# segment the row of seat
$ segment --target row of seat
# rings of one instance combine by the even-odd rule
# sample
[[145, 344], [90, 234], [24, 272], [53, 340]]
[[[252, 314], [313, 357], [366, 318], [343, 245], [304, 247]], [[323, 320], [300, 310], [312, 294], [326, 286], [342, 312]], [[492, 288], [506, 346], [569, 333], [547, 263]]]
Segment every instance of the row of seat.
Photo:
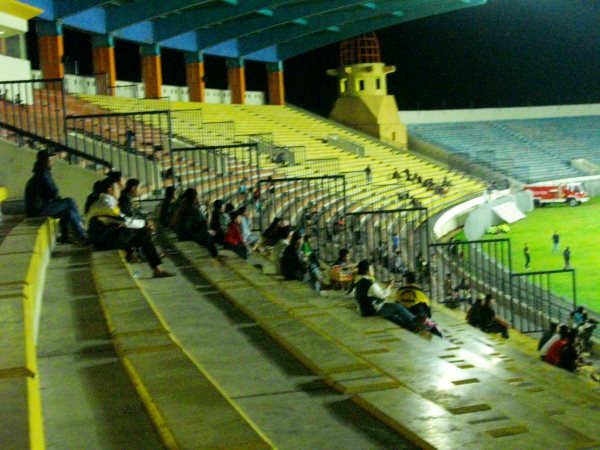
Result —
[[40, 382], [37, 364], [36, 345], [38, 326], [46, 267], [56, 240], [57, 230], [56, 219], [23, 219], [13, 227], [4, 238], [0, 247], [0, 343], [3, 352], [0, 358], [0, 397], [2, 401], [0, 405], [0, 448], [24, 448], [45, 449], [40, 390]]
[[94, 280], [115, 349], [165, 445], [168, 449], [209, 448], [273, 448], [269, 442], [219, 388], [206, 372], [200, 361], [195, 360], [180, 344], [148, 296], [128, 270], [122, 255], [118, 251], [108, 252], [95, 252], [92, 257], [92, 265]]
[[[435, 318], [447, 332], [447, 339], [427, 338], [401, 329], [380, 318], [359, 318], [352, 299], [316, 296], [307, 285], [265, 275], [253, 265], [232, 256], [223, 263], [210, 258], [205, 250], [190, 242], [179, 242], [174, 245], [212, 285], [241, 311], [255, 321], [283, 347], [335, 389], [351, 396], [357, 404], [422, 448], [588, 448], [600, 446], [600, 432], [594, 424], [598, 419], [599, 394], [590, 385], [568, 373], [545, 364], [522, 349], [531, 347], [529, 338], [514, 335], [515, 345], [467, 326], [462, 317], [434, 307]], [[581, 413], [587, 418], [579, 421]]]

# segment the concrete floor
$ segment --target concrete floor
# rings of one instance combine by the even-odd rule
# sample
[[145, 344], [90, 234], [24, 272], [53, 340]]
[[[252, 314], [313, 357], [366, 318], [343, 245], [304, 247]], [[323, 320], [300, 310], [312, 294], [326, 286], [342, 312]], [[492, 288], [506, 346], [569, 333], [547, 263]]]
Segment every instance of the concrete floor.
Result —
[[159, 449], [163, 447], [134, 389], [114, 352], [95, 291], [92, 282], [87, 250], [69, 246], [57, 246], [48, 267], [43, 303], [38, 344], [38, 357], [45, 428], [46, 445], [48, 449]]
[[412, 447], [395, 432], [372, 417], [352, 402], [349, 397], [338, 393], [328, 387], [270, 338], [253, 322], [239, 312], [200, 277], [196, 271], [173, 254], [171, 259], [166, 261], [165, 267], [180, 272], [177, 277], [159, 280], [148, 279], [144, 276], [149, 274], [147, 267], [140, 266], [133, 268], [143, 274], [139, 280], [171, 327], [172, 332], [258, 427], [280, 449], [317, 448], [323, 449], [334, 448], [371, 449], [384, 448], [407, 449]]

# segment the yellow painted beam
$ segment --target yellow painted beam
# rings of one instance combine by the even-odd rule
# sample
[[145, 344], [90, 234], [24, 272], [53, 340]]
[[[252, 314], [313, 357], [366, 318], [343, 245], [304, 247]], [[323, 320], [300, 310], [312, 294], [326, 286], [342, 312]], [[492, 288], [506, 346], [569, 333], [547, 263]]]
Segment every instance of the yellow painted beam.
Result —
[[0, 3], [0, 12], [6, 13], [6, 14], [26, 20], [33, 18], [41, 14], [43, 10], [39, 8], [31, 6], [16, 0], [2, 0]]

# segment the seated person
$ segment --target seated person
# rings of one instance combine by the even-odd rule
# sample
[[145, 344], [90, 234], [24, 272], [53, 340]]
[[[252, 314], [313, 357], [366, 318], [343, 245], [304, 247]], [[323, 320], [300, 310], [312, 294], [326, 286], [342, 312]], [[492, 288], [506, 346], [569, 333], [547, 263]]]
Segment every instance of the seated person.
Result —
[[318, 294], [325, 293], [330, 287], [321, 272], [319, 262], [315, 252], [311, 252], [308, 256], [308, 266], [309, 282], [314, 289]]
[[215, 200], [213, 203], [213, 210], [211, 214], [210, 223], [210, 228], [215, 234], [215, 242], [220, 244], [223, 242], [229, 221], [229, 217], [225, 215], [224, 210], [224, 205], [222, 200]]
[[207, 221], [200, 211], [199, 208], [198, 194], [195, 188], [188, 188], [183, 194], [183, 198], [173, 216], [172, 222], [174, 230], [177, 234], [178, 239], [185, 241], [190, 240], [198, 244], [206, 247], [212, 257], [218, 257], [218, 252], [214, 243], [213, 236], [214, 232], [208, 229]]
[[551, 337], [555, 335], [558, 327], [558, 323], [554, 321], [552, 321], [548, 330], [544, 332], [540, 339], [538, 343], [537, 350], [539, 352], [545, 344], [549, 341]]
[[350, 254], [347, 248], [343, 248], [339, 250], [337, 259], [331, 268], [329, 273], [329, 277], [334, 287], [346, 290], [352, 285], [354, 266], [349, 260]]
[[291, 239], [292, 229], [289, 225], [285, 225], [277, 229], [277, 240], [273, 246], [270, 256], [270, 261], [273, 263], [276, 275], [281, 275], [281, 258], [283, 255], [283, 253], [289, 244]]
[[117, 204], [120, 189], [117, 181], [108, 178], [103, 180], [99, 198], [90, 207], [88, 215], [88, 230], [90, 242], [99, 250], [124, 249], [130, 258], [134, 247], [141, 247], [153, 272], [153, 277], [158, 278], [174, 276], [175, 275], [160, 268], [161, 259], [154, 246], [144, 220], [130, 218], [122, 215]]
[[566, 335], [568, 331], [568, 327], [563, 324], [559, 324], [555, 333], [543, 344], [539, 350], [541, 360], [544, 360], [547, 353], [554, 343], [558, 341]]
[[484, 293], [480, 293], [477, 298], [474, 304], [470, 308], [467, 312], [466, 319], [469, 324], [474, 327], [481, 328], [481, 313], [483, 306], [483, 301], [485, 297]]
[[33, 167], [33, 175], [28, 181], [25, 188], [25, 201], [26, 215], [29, 217], [52, 217], [60, 219], [59, 225], [61, 231], [60, 242], [65, 243], [69, 242], [69, 227], [73, 230], [76, 235], [77, 242], [85, 243], [87, 238], [81, 222], [81, 218], [75, 201], [71, 198], [61, 198], [59, 195], [59, 190], [54, 181], [51, 174], [52, 160], [53, 153], [48, 150], [40, 150], [37, 154], [36, 160]]
[[431, 318], [430, 300], [425, 293], [416, 283], [416, 272], [408, 271], [405, 275], [406, 284], [398, 289], [395, 297], [396, 301], [415, 315], [419, 316], [422, 315]]
[[256, 234], [252, 233], [252, 220], [246, 206], [241, 206], [237, 211], [237, 212], [241, 219], [241, 226], [243, 238], [245, 243], [250, 249], [255, 250], [258, 242], [258, 238]]
[[128, 217], [141, 218], [146, 218], [147, 214], [143, 211], [134, 203], [137, 196], [138, 198], [138, 190], [140, 183], [139, 179], [132, 178], [127, 180], [125, 187], [122, 191], [118, 201], [121, 213]]
[[244, 259], [248, 259], [248, 250], [245, 244], [243, 237], [241, 225], [241, 216], [236, 212], [234, 211], [229, 214], [230, 220], [222, 243], [225, 248], [231, 250]]
[[290, 243], [283, 252], [280, 263], [281, 267], [281, 272], [285, 279], [290, 280], [304, 280], [304, 275], [306, 271], [304, 263], [301, 254], [301, 247], [303, 240], [301, 235], [298, 231], [294, 231], [290, 240]]
[[544, 361], [550, 364], [555, 365], [559, 364], [561, 355], [563, 348], [567, 345], [568, 341], [568, 337], [572, 330], [570, 330], [566, 327], [561, 327], [559, 330], [559, 335], [557, 340], [556, 338], [548, 348], [544, 356]]
[[559, 360], [557, 365], [562, 368], [571, 372], [575, 372], [578, 366], [579, 357], [576, 348], [577, 330], [569, 330], [566, 339], [566, 345], [563, 346], [561, 351]]
[[480, 325], [483, 331], [490, 333], [501, 333], [502, 337], [506, 339], [509, 337], [508, 330], [510, 328], [510, 324], [505, 320], [498, 316], [496, 314], [492, 307], [493, 300], [491, 294], [486, 294], [480, 314]]
[[173, 212], [171, 208], [175, 200], [175, 196], [176, 192], [174, 186], [168, 186], [165, 190], [165, 198], [161, 202], [158, 208], [158, 220], [160, 224], [164, 227], [168, 227]]
[[372, 265], [366, 260], [362, 260], [358, 263], [357, 270], [357, 279], [355, 283], [355, 298], [359, 312], [362, 317], [379, 316], [411, 331], [419, 331], [425, 329], [438, 334], [439, 332], [432, 323], [427, 320], [424, 316], [418, 317], [405, 308], [401, 304], [385, 301], [391, 294], [392, 280], [384, 290], [374, 279], [374, 273]]
[[269, 226], [263, 232], [261, 236], [260, 245], [262, 247], [272, 247], [278, 240], [278, 231], [282, 224], [282, 219], [278, 217], [275, 217]]

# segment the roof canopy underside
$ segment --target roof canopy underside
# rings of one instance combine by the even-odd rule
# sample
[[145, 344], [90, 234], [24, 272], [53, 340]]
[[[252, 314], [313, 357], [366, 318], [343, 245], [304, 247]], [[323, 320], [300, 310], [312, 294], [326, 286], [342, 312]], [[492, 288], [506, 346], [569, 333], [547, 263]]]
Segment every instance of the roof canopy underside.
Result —
[[162, 47], [190, 52], [268, 62], [282, 61], [317, 48], [364, 33], [413, 20], [486, 3], [486, 0], [304, 0], [75, 0], [25, 0], [32, 6], [42, 9], [41, 19], [60, 22], [66, 26], [98, 34], [105, 34], [142, 44], [157, 44]]

